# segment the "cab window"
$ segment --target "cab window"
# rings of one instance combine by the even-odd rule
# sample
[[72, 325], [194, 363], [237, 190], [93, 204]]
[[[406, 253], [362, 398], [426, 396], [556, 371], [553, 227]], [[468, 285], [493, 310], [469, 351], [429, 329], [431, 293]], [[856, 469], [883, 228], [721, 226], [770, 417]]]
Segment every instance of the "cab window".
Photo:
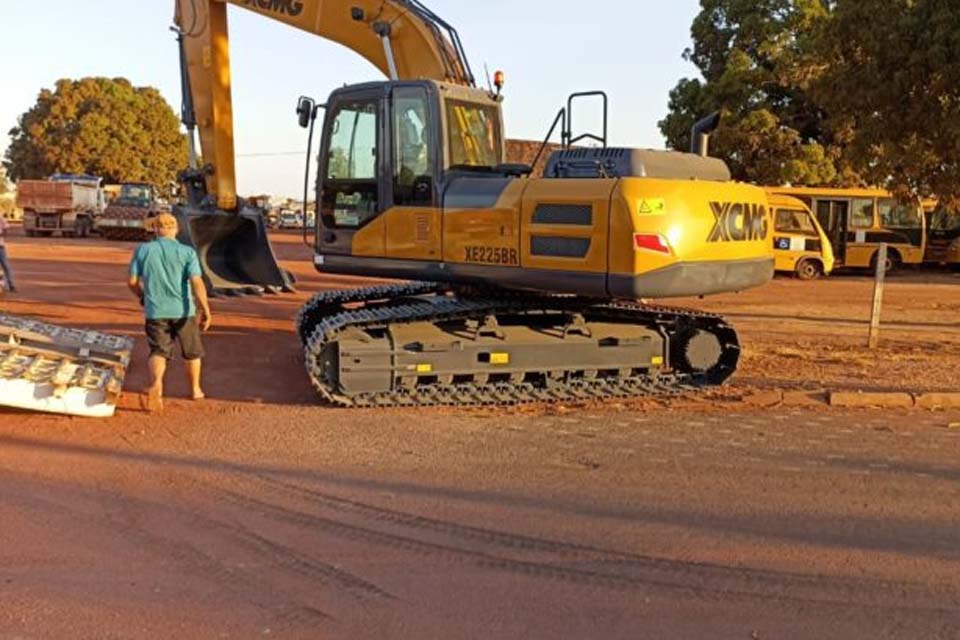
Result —
[[873, 198], [869, 199], [859, 198], [852, 201], [852, 206], [851, 227], [861, 229], [868, 229], [873, 227], [874, 219], [875, 202]]
[[393, 183], [394, 201], [395, 205], [414, 206], [431, 206], [433, 202], [434, 180], [434, 149], [432, 129], [429, 125], [429, 112], [427, 94], [423, 88], [401, 87], [393, 91], [393, 164], [394, 168]]
[[788, 233], [816, 237], [819, 235], [808, 213], [804, 210], [788, 209], [778, 209], [776, 213], [775, 226], [776, 231], [782, 233]]
[[497, 108], [456, 100], [446, 100], [449, 140], [450, 168], [494, 167], [502, 163], [502, 138]]
[[918, 228], [922, 226], [922, 217], [919, 206], [915, 204], [904, 204], [895, 199], [889, 198], [880, 200], [879, 205], [879, 209], [881, 225], [886, 228]]
[[374, 99], [349, 101], [338, 105], [332, 117], [329, 133], [329, 146], [326, 159], [326, 178], [323, 192], [324, 226], [338, 228], [358, 228], [379, 213], [377, 172], [378, 158], [378, 101]]

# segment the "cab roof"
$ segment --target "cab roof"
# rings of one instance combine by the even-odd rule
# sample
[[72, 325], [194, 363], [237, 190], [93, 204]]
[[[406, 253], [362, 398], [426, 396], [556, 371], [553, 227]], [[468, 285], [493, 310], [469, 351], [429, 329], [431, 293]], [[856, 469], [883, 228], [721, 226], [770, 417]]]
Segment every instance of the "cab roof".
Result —
[[768, 198], [772, 206], [786, 208], [807, 210], [808, 208], [804, 202], [794, 197], [777, 193], [770, 193]]

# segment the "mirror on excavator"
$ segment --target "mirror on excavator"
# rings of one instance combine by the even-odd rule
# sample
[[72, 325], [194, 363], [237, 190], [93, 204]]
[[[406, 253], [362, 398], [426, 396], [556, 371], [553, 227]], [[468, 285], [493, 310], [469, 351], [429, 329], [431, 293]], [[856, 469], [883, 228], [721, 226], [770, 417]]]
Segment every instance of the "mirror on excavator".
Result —
[[181, 118], [188, 133], [190, 167], [178, 176], [184, 189], [184, 204], [173, 207], [173, 213], [178, 219], [180, 231], [179, 241], [197, 250], [208, 291], [211, 295], [259, 295], [265, 293], [293, 292], [295, 283], [294, 276], [279, 265], [268, 236], [264, 212], [238, 198], [234, 209], [228, 211], [219, 208], [216, 199], [208, 193], [207, 184], [208, 167], [198, 167], [198, 156], [195, 145], [196, 118], [193, 101], [183, 33], [175, 28], [178, 37], [183, 100]]

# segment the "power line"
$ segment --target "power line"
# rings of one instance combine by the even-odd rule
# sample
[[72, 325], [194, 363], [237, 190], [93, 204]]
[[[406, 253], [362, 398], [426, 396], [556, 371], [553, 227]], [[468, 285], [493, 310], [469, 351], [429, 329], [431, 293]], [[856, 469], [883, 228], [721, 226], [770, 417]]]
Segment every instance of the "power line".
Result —
[[306, 156], [306, 151], [290, 151], [288, 152], [262, 152], [256, 153], [236, 154], [237, 158], [266, 157], [293, 156], [297, 155], [302, 156]]

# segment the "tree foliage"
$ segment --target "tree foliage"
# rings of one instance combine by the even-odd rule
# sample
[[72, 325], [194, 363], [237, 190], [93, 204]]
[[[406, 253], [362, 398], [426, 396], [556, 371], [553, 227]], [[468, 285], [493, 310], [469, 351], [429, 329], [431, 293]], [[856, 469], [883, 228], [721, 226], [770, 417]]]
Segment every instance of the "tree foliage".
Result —
[[668, 116], [659, 124], [671, 148], [685, 149], [689, 143], [689, 129], [697, 119], [719, 109], [727, 117], [716, 136], [714, 152], [728, 161], [736, 178], [768, 184], [860, 186], [873, 185], [922, 196], [936, 195], [960, 209], [960, 2], [949, 0], [701, 0], [701, 11], [692, 25], [693, 47], [683, 55], [700, 69], [702, 79], [682, 79], [671, 93]]
[[693, 46], [683, 55], [701, 71], [702, 79], [682, 79], [670, 95], [670, 113], [659, 125], [670, 147], [684, 151], [689, 145], [691, 127], [700, 118], [714, 111], [722, 111], [724, 119], [714, 143], [714, 152], [725, 159], [738, 179], [765, 183], [826, 184], [834, 182], [838, 173], [837, 153], [824, 126], [824, 114], [810, 98], [797, 71], [808, 54], [809, 36], [815, 23], [826, 15], [828, 8], [824, 0], [701, 0], [702, 9], [692, 26]]
[[187, 165], [187, 145], [176, 114], [155, 88], [135, 88], [127, 79], [86, 78], [79, 80], [59, 80], [54, 91], [42, 90], [35, 105], [20, 117], [17, 127], [10, 131], [11, 143], [7, 151], [5, 165], [12, 180], [42, 178], [56, 172], [85, 173], [101, 176], [107, 182], [150, 182], [165, 192], [175, 179], [178, 171]]
[[834, 127], [846, 137], [848, 157], [870, 183], [887, 185], [896, 190], [921, 195], [936, 194], [956, 208], [960, 203], [960, 3], [952, 0], [845, 0], [838, 2], [818, 41], [821, 70], [811, 85], [818, 100], [831, 115]]
[[0, 166], [0, 195], [3, 195], [9, 192], [10, 188], [9, 184], [6, 177], [6, 171], [4, 167]]

